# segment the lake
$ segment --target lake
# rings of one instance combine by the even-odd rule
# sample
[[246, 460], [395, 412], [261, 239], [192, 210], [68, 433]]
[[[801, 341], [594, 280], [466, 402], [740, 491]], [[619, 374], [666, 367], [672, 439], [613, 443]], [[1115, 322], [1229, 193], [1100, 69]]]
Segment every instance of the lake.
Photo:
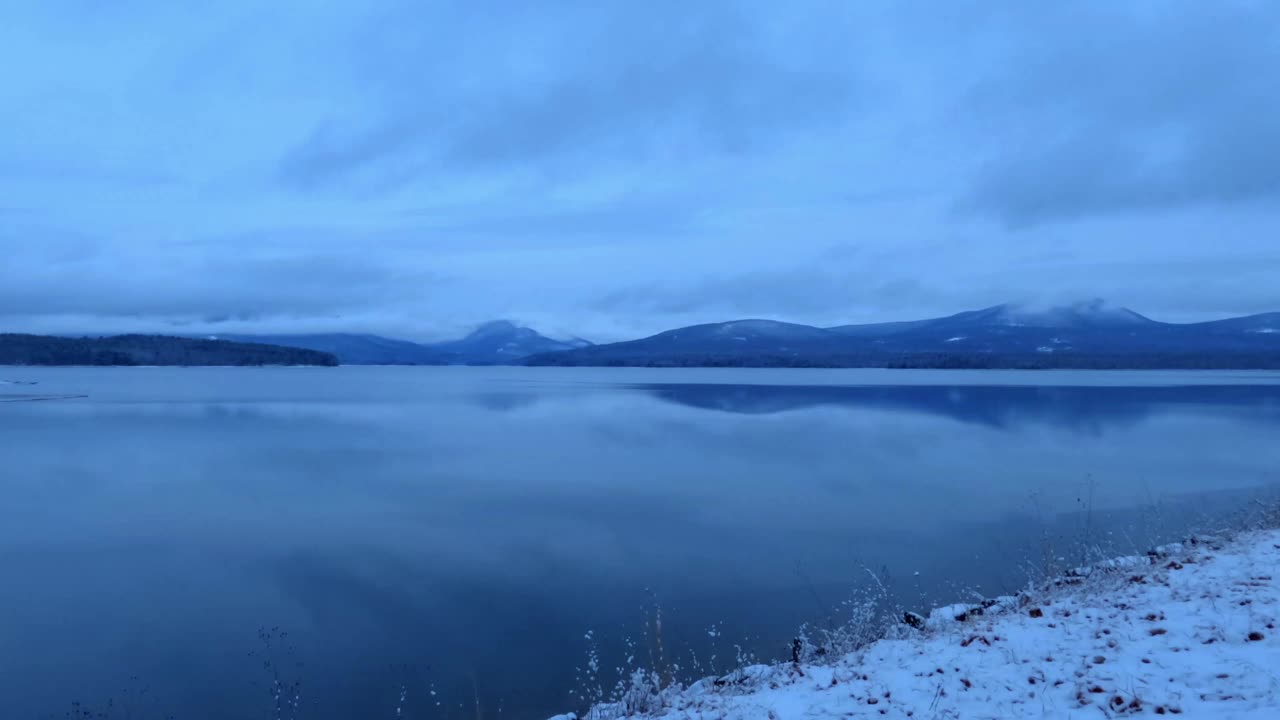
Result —
[[[824, 620], [876, 577], [903, 606], [918, 608], [1018, 589], [1031, 572], [1071, 564], [1095, 552], [1127, 552], [1208, 525], [1275, 489], [1280, 473], [1280, 373], [1247, 373], [344, 367], [340, 368], [1, 368], [0, 379], [38, 382], [38, 386], [0, 385], [0, 412], [0, 693], [7, 718], [64, 717], [76, 700], [95, 710], [114, 702], [114, 717], [275, 718], [271, 682], [299, 683], [300, 718], [393, 718], [403, 691], [403, 718], [474, 717], [477, 697], [486, 717], [539, 718], [576, 707], [570, 693], [586, 684], [610, 685], [624, 654], [649, 655], [646, 627], [661, 609], [664, 651], [689, 670], [724, 670], [741, 651], [779, 658], [802, 622]], [[595, 680], [580, 675], [594, 644], [604, 665]]]

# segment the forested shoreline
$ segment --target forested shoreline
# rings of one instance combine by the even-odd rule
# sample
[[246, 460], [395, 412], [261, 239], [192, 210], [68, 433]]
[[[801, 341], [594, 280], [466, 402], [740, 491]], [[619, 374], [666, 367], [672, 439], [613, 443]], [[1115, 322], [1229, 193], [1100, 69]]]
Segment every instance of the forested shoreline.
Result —
[[331, 353], [273, 345], [155, 335], [124, 335], [105, 337], [66, 337], [18, 334], [0, 334], [0, 365], [63, 366], [247, 366], [280, 365], [336, 366], [339, 362]]

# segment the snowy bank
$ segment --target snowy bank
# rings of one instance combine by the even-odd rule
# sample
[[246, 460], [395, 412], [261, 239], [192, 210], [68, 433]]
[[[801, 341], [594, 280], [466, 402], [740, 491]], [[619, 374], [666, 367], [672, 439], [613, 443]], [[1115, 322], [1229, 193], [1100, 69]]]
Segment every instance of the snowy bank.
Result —
[[1280, 530], [1247, 533], [1230, 540], [1203, 539], [1159, 549], [1147, 556], [1108, 562], [975, 612], [960, 607], [936, 611], [916, 629], [904, 624], [893, 635], [829, 664], [758, 666], [721, 678], [632, 699], [629, 708], [616, 703], [596, 706], [588, 717], [732, 718], [770, 720], [818, 717], [889, 718], [1109, 718], [1138, 715], [1180, 715], [1191, 718], [1280, 718], [1280, 632], [1275, 628], [1280, 610]]

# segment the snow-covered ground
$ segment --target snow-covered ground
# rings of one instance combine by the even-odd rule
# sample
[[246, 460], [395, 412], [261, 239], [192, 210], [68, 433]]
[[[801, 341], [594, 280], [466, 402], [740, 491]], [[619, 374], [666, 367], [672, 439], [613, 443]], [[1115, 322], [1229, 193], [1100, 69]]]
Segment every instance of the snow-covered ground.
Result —
[[1230, 540], [1203, 539], [1164, 548], [1147, 556], [1113, 561], [959, 620], [960, 607], [934, 611], [918, 630], [903, 626], [895, 638], [882, 640], [830, 664], [758, 666], [643, 700], [649, 713], [629, 713], [618, 705], [596, 707], [590, 717], [732, 718], [770, 720], [794, 718], [1111, 718], [1140, 715], [1179, 715], [1190, 718], [1280, 718], [1280, 582], [1280, 530], [1246, 533]]

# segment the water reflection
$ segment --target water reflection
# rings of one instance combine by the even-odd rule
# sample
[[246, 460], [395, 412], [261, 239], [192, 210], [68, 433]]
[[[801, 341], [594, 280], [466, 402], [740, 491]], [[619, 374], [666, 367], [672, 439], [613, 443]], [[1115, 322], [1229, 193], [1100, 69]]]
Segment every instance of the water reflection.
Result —
[[[146, 678], [158, 708], [191, 719], [251, 716], [265, 708], [260, 666], [248, 660], [260, 624], [290, 630], [311, 719], [389, 716], [402, 681], [411, 684], [411, 717], [473, 716], [476, 691], [491, 714], [537, 718], [565, 708], [592, 629], [610, 666], [624, 634], [638, 638], [654, 599], [662, 604], [669, 641], [682, 655], [732, 657], [734, 642], [768, 653], [783, 646], [799, 623], [824, 615], [873, 569], [910, 605], [950, 601], [966, 590], [1005, 592], [1021, 583], [1023, 562], [1039, 562], [1046, 537], [1066, 556], [1087, 527], [1095, 543], [1129, 550], [1236, 506], [1273, 486], [1280, 463], [1280, 387], [1274, 385], [1164, 386], [796, 385], [793, 374], [700, 373], [694, 382], [637, 382], [635, 374], [344, 368], [337, 371], [70, 370], [43, 374], [42, 387], [90, 394], [88, 400], [7, 404], [0, 412], [0, 561], [9, 581], [0, 588], [0, 692], [14, 718], [64, 713], [70, 686], [81, 699], [119, 697], [131, 674]], [[445, 708], [421, 705], [433, 687]], [[712, 643], [705, 630], [717, 622], [725, 633]]]
[[1025, 386], [778, 386], [735, 384], [646, 384], [632, 386], [661, 400], [697, 408], [743, 414], [768, 414], [824, 407], [891, 410], [931, 414], [964, 422], [999, 428], [1013, 428], [1029, 423], [1041, 423], [1078, 431], [1099, 432], [1105, 426], [1137, 423], [1157, 413], [1175, 410], [1193, 410], [1203, 413], [1233, 414], [1240, 418], [1266, 422], [1280, 422], [1280, 385], [1249, 386], [1067, 386], [1047, 387]]

